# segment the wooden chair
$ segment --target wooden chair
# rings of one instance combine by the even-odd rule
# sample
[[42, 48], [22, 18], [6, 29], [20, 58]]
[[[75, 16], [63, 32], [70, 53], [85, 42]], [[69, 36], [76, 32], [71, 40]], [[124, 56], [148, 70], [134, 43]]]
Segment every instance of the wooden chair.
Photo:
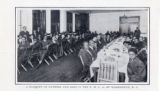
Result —
[[112, 61], [107, 60], [105, 61], [101, 62], [103, 61], [100, 62], [100, 67], [98, 71], [97, 83], [98, 82], [118, 82], [118, 77], [119, 77], [117, 64], [118, 64], [116, 60], [112, 60]]
[[[37, 50], [34, 50], [34, 49], [30, 47], [30, 48], [25, 49], [23, 52], [24, 53], [19, 54], [21, 53], [18, 53], [18, 62], [21, 62], [17, 64], [19, 64], [19, 65], [18, 69], [20, 67], [24, 68], [22, 69], [27, 72], [29, 70], [27, 65], [29, 64], [31, 68], [31, 70], [36, 69], [38, 66], [39, 68], [39, 65], [43, 62], [41, 61], [45, 58], [44, 57], [43, 55], [47, 52], [43, 52], [39, 47]], [[37, 62], [36, 63], [36, 64], [33, 63]], [[45, 51], [47, 51], [46, 49]]]
[[[18, 49], [18, 71], [20, 67], [24, 69], [23, 70], [27, 72], [28, 70], [26, 66], [26, 62], [27, 64], [26, 60], [27, 60], [29, 55], [30, 55], [27, 49], [22, 50]], [[20, 74], [20, 71], [19, 72]]]
[[[91, 78], [89, 72], [89, 68], [88, 71], [84, 72], [86, 71], [82, 70], [82, 74], [83, 74], [80, 79], [84, 82], [91, 82]], [[83, 59], [81, 55], [78, 55], [82, 64], [84, 70], [84, 63]]]

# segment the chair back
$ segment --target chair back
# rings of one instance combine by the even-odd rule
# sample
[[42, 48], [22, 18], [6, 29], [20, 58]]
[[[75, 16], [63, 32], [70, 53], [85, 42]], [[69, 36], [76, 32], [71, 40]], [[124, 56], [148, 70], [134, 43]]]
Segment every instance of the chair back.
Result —
[[107, 59], [109, 60], [101, 61], [100, 63], [100, 67], [98, 71], [97, 83], [98, 82], [118, 82], [119, 75], [118, 72], [118, 65], [117, 67], [118, 63], [117, 60], [116, 60], [112, 57], [108, 57]]

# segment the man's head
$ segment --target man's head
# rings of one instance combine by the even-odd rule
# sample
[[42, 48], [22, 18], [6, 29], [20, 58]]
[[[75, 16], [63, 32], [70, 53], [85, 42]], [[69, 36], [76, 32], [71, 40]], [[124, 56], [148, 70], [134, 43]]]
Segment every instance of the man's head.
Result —
[[123, 44], [127, 49], [131, 48], [131, 42], [127, 41], [124, 41]]
[[62, 39], [66, 36], [64, 34], [61, 35]]
[[124, 41], [123, 44], [126, 48], [128, 46], [128, 42], [126, 41]]
[[38, 33], [40, 31], [40, 27], [38, 27], [37, 29]]
[[41, 35], [38, 35], [38, 40], [42, 40], [42, 39]]
[[104, 33], [102, 36], [103, 39], [106, 39], [106, 35]]
[[106, 36], [108, 40], [110, 37], [110, 35], [108, 34]]
[[141, 37], [140, 36], [139, 41], [143, 41], [143, 37]]
[[23, 38], [24, 36], [27, 40], [27, 35], [23, 35]]
[[52, 42], [55, 43], [56, 39], [56, 37], [54, 35], [52, 38]]
[[56, 33], [55, 38], [58, 39], [59, 35], [57, 34]]
[[139, 39], [135, 38], [134, 41], [135, 44], [139, 42]]
[[26, 38], [24, 37], [22, 37], [22, 44], [25, 44], [26, 40]]
[[95, 43], [97, 41], [97, 37], [94, 37], [93, 40]]
[[89, 47], [88, 42], [86, 41], [83, 42], [83, 47], [84, 49], [88, 49]]
[[70, 37], [69, 33], [67, 36], [67, 39], [71, 38]]
[[37, 39], [35, 37], [33, 41], [36, 42], [37, 42]]
[[77, 39], [80, 37], [77, 35], [74, 37]]
[[38, 32], [35, 30], [33, 30], [33, 34], [36, 34]]
[[46, 41], [47, 41], [47, 36], [44, 36], [43, 40]]
[[89, 46], [94, 47], [94, 41], [92, 40], [89, 41]]
[[131, 38], [127, 36], [126, 39], [126, 41], [131, 41]]
[[31, 33], [30, 38], [33, 39], [33, 35]]
[[136, 30], [139, 30], [139, 27], [136, 27]]
[[100, 40], [101, 38], [100, 34], [99, 36], [98, 34], [97, 39]]
[[129, 56], [130, 59], [134, 59], [136, 57], [137, 51], [135, 48], [131, 48], [128, 50]]
[[17, 38], [22, 39], [22, 36], [20, 35], [17, 36], [19, 37]]

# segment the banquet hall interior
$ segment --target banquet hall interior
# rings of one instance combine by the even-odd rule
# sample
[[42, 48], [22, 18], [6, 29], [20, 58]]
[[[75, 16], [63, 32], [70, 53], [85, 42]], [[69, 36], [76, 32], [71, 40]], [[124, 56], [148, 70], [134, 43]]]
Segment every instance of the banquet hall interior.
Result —
[[95, 82], [115, 83], [136, 82], [148, 82], [149, 77], [148, 73], [149, 65], [148, 55], [149, 47], [148, 43], [149, 39], [149, 8], [16, 8], [16, 72], [17, 82], [86, 82], [90, 83]]

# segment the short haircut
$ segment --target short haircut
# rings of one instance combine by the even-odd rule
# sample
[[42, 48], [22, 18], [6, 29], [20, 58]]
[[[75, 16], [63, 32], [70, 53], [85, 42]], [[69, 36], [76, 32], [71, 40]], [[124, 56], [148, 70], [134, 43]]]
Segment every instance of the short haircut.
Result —
[[89, 44], [91, 42], [95, 42], [92, 40], [93, 39], [89, 40]]
[[130, 52], [135, 52], [133, 53], [137, 54], [137, 52], [136, 48], [131, 48], [127, 51]]
[[83, 44], [84, 45], [86, 43], [88, 43], [88, 41], [84, 41]]
[[131, 43], [128, 41], [124, 41], [123, 44], [125, 44], [125, 43], [130, 45]]

